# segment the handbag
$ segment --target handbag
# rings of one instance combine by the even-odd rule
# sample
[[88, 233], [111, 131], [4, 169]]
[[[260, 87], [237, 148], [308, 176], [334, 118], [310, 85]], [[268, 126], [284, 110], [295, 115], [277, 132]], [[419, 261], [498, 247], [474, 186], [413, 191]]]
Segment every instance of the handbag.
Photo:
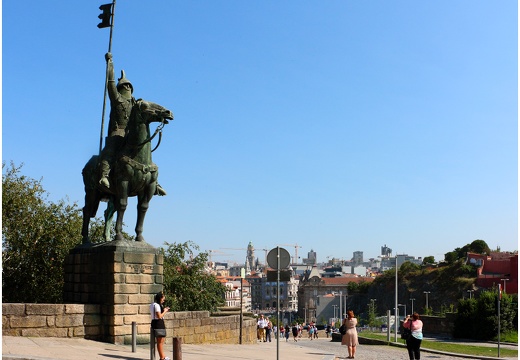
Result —
[[166, 329], [154, 329], [155, 338], [156, 337], [166, 337]]
[[401, 334], [401, 339], [402, 339], [406, 340], [410, 338], [411, 334], [411, 329], [404, 327], [403, 326], [403, 330]]

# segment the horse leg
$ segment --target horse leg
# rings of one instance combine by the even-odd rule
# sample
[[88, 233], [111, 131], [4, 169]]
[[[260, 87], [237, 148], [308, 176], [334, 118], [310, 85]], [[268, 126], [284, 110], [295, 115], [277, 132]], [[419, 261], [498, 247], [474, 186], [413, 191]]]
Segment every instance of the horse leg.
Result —
[[149, 203], [155, 192], [156, 188], [156, 181], [152, 181], [138, 196], [137, 215], [136, 229], [135, 227], [136, 235], [136, 241], [145, 241], [143, 235], [142, 236], [144, 225], [144, 221], [146, 213], [149, 207]]
[[126, 209], [128, 201], [128, 181], [121, 181], [118, 185], [118, 195], [116, 196], [116, 200], [115, 207], [116, 205], [117, 216], [115, 228], [116, 235], [115, 236], [115, 240], [125, 240], [122, 233], [124, 213]]
[[113, 198], [110, 198], [107, 204], [107, 208], [104, 213], [105, 224], [104, 225], [104, 234], [105, 240], [106, 242], [110, 241], [110, 233], [114, 212], [115, 214], [115, 208]]
[[85, 188], [85, 205], [83, 208], [83, 216], [82, 233], [81, 231], [82, 239], [82, 244], [90, 244], [91, 240], [89, 236], [89, 230], [90, 218], [95, 217], [99, 205], [100, 199], [98, 192], [95, 190]]
[[82, 233], [81, 231], [82, 239], [82, 244], [89, 244], [92, 242], [91, 241], [88, 235], [89, 229], [90, 217], [89, 212], [84, 205], [83, 210], [83, 216]]

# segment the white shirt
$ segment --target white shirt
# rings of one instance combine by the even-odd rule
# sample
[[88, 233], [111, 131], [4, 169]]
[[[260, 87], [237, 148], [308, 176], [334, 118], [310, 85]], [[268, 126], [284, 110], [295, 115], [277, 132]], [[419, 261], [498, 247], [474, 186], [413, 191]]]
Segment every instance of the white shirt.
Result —
[[257, 325], [258, 323], [259, 328], [263, 328], [267, 327], [268, 323], [269, 322], [265, 319], [259, 319]]
[[150, 306], [150, 312], [152, 319], [159, 319], [156, 316], [156, 312], [161, 313], [161, 308], [159, 304], [154, 302]]

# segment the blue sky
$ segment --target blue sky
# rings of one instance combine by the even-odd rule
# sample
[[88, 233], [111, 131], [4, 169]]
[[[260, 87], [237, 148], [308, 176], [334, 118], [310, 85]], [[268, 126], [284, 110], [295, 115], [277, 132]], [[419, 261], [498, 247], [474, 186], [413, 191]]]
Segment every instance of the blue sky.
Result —
[[[364, 251], [364, 258], [377, 257], [385, 244], [396, 252], [443, 259], [445, 253], [481, 238], [493, 249], [518, 250], [518, 10], [516, 1], [259, 1], [117, 1], [116, 7], [112, 51], [117, 74], [123, 68], [134, 87], [134, 96], [158, 103], [174, 111], [175, 120], [165, 127], [162, 143], [154, 156], [167, 197], [154, 197], [146, 218], [144, 236], [151, 245], [192, 240], [203, 250], [214, 250], [214, 261], [245, 260], [245, 251], [222, 248], [245, 248], [250, 240], [258, 248], [270, 249], [282, 244], [298, 244], [298, 255], [303, 258], [313, 248], [322, 262], [331, 257], [350, 259], [354, 251]], [[91, 155], [98, 153], [109, 29], [97, 29], [99, 6], [110, 1], [2, 1], [2, 22], [2, 159], [24, 165], [22, 173], [42, 180], [51, 200], [66, 198], [83, 206], [81, 170]], [[133, 234], [136, 202], [133, 198], [125, 215], [126, 231]], [[293, 256], [295, 246], [283, 245]]]

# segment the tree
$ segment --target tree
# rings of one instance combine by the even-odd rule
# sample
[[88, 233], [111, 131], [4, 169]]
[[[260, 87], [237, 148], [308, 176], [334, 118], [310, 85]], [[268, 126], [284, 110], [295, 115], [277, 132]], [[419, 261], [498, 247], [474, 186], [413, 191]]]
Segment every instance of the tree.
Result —
[[404, 276], [409, 274], [420, 270], [421, 269], [420, 265], [418, 265], [409, 261], [405, 261], [399, 268], [398, 273], [400, 276]]
[[474, 240], [468, 247], [468, 251], [473, 252], [479, 254], [485, 254], [489, 255], [491, 251], [489, 247], [485, 241], [481, 240], [477, 239], [479, 240]]
[[471, 252], [479, 254], [485, 254], [489, 255], [491, 251], [489, 247], [485, 241], [477, 239], [472, 242], [471, 244], [467, 244], [461, 248], [455, 248], [454, 251], [445, 254], [445, 261], [449, 264], [453, 263], [459, 259], [466, 258], [467, 252]]
[[[12, 162], [9, 167], [2, 163], [3, 176], [2, 181], [2, 264], [3, 268], [2, 297], [2, 302], [53, 303], [62, 303], [62, 297], [64, 280], [63, 275], [64, 261], [70, 250], [81, 243], [82, 212], [76, 203], [70, 204], [63, 199], [55, 203], [47, 201], [48, 194], [43, 188], [40, 180], [36, 180], [21, 174], [22, 165], [17, 167]], [[92, 221], [91, 229], [92, 239], [103, 239], [103, 223], [99, 217]], [[130, 235], [124, 233], [125, 239], [131, 239]]]
[[174, 243], [172, 244], [165, 242], [166, 248], [159, 249], [164, 256], [164, 291], [169, 305], [172, 311], [199, 311], [204, 310], [211, 311], [216, 310], [217, 306], [223, 305], [226, 289], [224, 285], [218, 281], [216, 277], [206, 272], [205, 268], [208, 260], [208, 254], [204, 252], [194, 256], [194, 251], [199, 249], [197, 245], [190, 241], [178, 244]]
[[[498, 325], [497, 306], [498, 293], [493, 290], [488, 290], [482, 292], [478, 298], [464, 299], [459, 300], [457, 316], [455, 320], [454, 337], [459, 338], [467, 338], [481, 340], [492, 340], [497, 334]], [[515, 330], [517, 326], [515, 320], [517, 316], [517, 312], [513, 296], [507, 294], [503, 294], [501, 305], [501, 333]]]
[[446, 253], [444, 257], [445, 262], [449, 264], [453, 264], [454, 263], [458, 260], [458, 256], [457, 251], [453, 251]]
[[46, 201], [47, 194], [39, 181], [19, 174], [22, 166], [16, 167], [12, 162], [8, 169], [3, 162], [2, 195], [2, 261], [3, 269], [2, 298], [3, 302], [59, 303], [62, 299], [63, 281], [63, 263], [71, 248], [80, 243], [81, 219], [80, 209], [75, 204], [69, 205], [63, 199], [55, 203]]
[[435, 262], [435, 260], [434, 256], [426, 256], [428, 257], [424, 257], [423, 261], [423, 265], [432, 264], [436, 263]]

